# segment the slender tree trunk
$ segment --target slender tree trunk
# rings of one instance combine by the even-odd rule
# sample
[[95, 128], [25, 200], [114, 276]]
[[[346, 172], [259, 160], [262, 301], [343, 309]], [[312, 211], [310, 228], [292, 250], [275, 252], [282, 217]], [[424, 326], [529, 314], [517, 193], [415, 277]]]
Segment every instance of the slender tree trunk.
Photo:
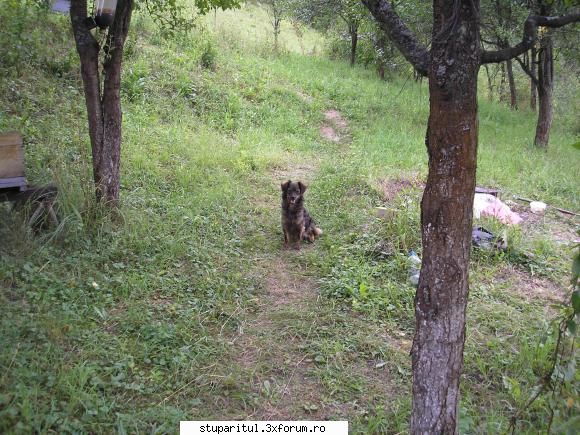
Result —
[[103, 158], [100, 165], [100, 174], [103, 199], [107, 201], [117, 202], [119, 197], [120, 177], [120, 153], [122, 137], [122, 113], [120, 96], [121, 80], [121, 70], [124, 44], [129, 28], [133, 4], [132, 0], [118, 0], [116, 16], [109, 31], [105, 48], [106, 58], [104, 64], [104, 80], [102, 105], [105, 137], [103, 143]]
[[484, 66], [486, 72], [488, 88], [488, 99], [489, 101], [493, 101], [493, 82], [492, 77], [489, 70], [489, 67], [486, 63]]
[[358, 25], [354, 24], [350, 24], [349, 27], [349, 31], [351, 38], [350, 62], [351, 67], [355, 65], [356, 59], [356, 52], [358, 40]]
[[279, 18], [274, 18], [273, 24], [274, 32], [274, 48], [276, 53], [278, 53], [278, 39], [280, 32], [281, 19]]
[[377, 72], [381, 80], [385, 80], [385, 59], [386, 55], [385, 51], [386, 41], [386, 37], [382, 31], [379, 31], [379, 35], [376, 41], [376, 50], [378, 54], [377, 59]]
[[440, 433], [457, 434], [459, 382], [462, 369], [468, 287], [468, 271], [471, 243], [472, 208], [475, 183], [478, 125], [477, 118], [477, 78], [480, 61], [479, 21], [479, 0], [434, 0], [434, 22], [429, 77], [430, 99], [430, 113], [426, 140], [429, 157], [429, 172], [421, 208], [423, 251], [423, 264], [415, 300], [416, 328], [412, 352], [413, 376], [413, 406], [410, 431], [414, 434]]
[[506, 71], [505, 64], [501, 62], [500, 67], [500, 73], [501, 73], [499, 89], [499, 101], [501, 102], [505, 102], [506, 98]]
[[512, 110], [517, 110], [517, 98], [516, 89], [513, 71], [513, 66], [511, 58], [510, 60], [506, 61], [506, 65], [510, 95], [510, 106]]
[[300, 26], [300, 22], [297, 20], [293, 20], [292, 19], [291, 24], [296, 35], [297, 36], [301, 51], [301, 52], [304, 56], [305, 53], [305, 48], [303, 42], [303, 32]]
[[[534, 80], [530, 78], [530, 108], [535, 111], [536, 109], [536, 97], [537, 93], [536, 84]], [[535, 44], [531, 47], [530, 60], [530, 70], [533, 76], [536, 77], [537, 54]]]
[[546, 32], [541, 40], [539, 56], [538, 73], [538, 89], [539, 107], [538, 118], [534, 143], [539, 148], [547, 149], [553, 116], [553, 44], [551, 36]]
[[98, 196], [99, 181], [97, 177], [98, 169], [98, 163], [100, 160], [104, 134], [103, 127], [103, 117], [101, 103], [101, 96], [99, 66], [99, 58], [100, 46], [87, 27], [85, 21], [87, 14], [87, 5], [86, 0], [72, 0], [70, 8], [71, 21], [77, 49], [80, 59], [82, 80], [84, 89], [89, 129], [89, 135], [91, 144], [93, 165], [93, 174]]
[[105, 57], [103, 69], [104, 80], [102, 90], [98, 66], [100, 46], [88, 28], [85, 19], [87, 15], [87, 7], [86, 0], [72, 0], [71, 5], [71, 20], [81, 64], [81, 74], [84, 86], [93, 161], [93, 171], [97, 200], [112, 206], [118, 205], [120, 180], [120, 147], [122, 139], [122, 115], [120, 97], [121, 67], [124, 43], [128, 32], [133, 4], [133, 0], [119, 0], [114, 20], [108, 31], [104, 48]]

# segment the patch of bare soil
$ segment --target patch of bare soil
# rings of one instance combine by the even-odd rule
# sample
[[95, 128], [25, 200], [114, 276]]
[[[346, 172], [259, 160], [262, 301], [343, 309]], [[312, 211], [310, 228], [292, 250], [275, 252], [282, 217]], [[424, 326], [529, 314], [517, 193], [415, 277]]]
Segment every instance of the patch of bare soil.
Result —
[[341, 130], [345, 130], [348, 126], [348, 124], [346, 120], [345, 121], [339, 111], [332, 109], [325, 112], [325, 120], [330, 123], [334, 125], [337, 128]]
[[331, 142], [338, 143], [345, 143], [351, 140], [348, 133], [348, 123], [337, 110], [331, 109], [324, 112], [325, 119], [319, 130], [321, 137]]
[[282, 305], [299, 303], [306, 298], [311, 299], [315, 294], [315, 284], [307, 277], [292, 272], [284, 261], [280, 258], [275, 260], [271, 273], [266, 279], [266, 295], [272, 304], [274, 309]]
[[268, 398], [247, 418], [270, 420], [283, 420], [303, 418], [305, 413], [315, 418], [320, 407], [308, 405], [318, 403], [321, 386], [316, 378], [308, 375], [312, 366], [302, 345], [305, 340], [292, 333], [293, 328], [292, 321], [310, 322], [310, 331], [315, 327], [317, 295], [315, 282], [300, 270], [296, 270], [283, 256], [288, 258], [295, 254], [288, 251], [264, 265], [266, 270], [264, 294], [258, 303], [255, 317], [248, 319], [239, 330], [235, 341], [237, 360], [246, 375], [250, 377], [255, 392]]
[[415, 174], [408, 177], [403, 178], [387, 179], [379, 180], [379, 184], [382, 194], [383, 199], [385, 202], [389, 202], [399, 195], [402, 190], [413, 188], [424, 188], [425, 184], [419, 177], [417, 174]]
[[321, 126], [320, 129], [320, 134], [323, 138], [332, 142], [339, 143], [341, 139], [341, 137], [332, 126]]
[[565, 300], [567, 291], [565, 287], [543, 277], [533, 276], [526, 272], [509, 265], [507, 265], [501, 272], [496, 275], [496, 280], [501, 281], [507, 281], [513, 291], [527, 300], [540, 300], [548, 302], [561, 302]]
[[555, 243], [570, 245], [580, 243], [580, 235], [578, 231], [580, 227], [580, 219], [576, 217], [564, 214], [549, 208], [543, 213], [533, 213], [530, 209], [529, 205], [508, 200], [504, 202], [513, 210], [523, 218], [522, 227], [524, 232], [532, 234], [537, 233], [548, 235]]
[[295, 92], [299, 98], [306, 103], [310, 104], [313, 102], [313, 98], [309, 95], [308, 95], [303, 92], [299, 90]]
[[272, 175], [275, 179], [281, 183], [290, 180], [298, 180], [306, 182], [310, 181], [312, 177], [312, 174], [316, 171], [317, 167], [317, 162], [310, 162], [308, 163], [303, 163], [287, 168], [278, 168], [272, 171]]

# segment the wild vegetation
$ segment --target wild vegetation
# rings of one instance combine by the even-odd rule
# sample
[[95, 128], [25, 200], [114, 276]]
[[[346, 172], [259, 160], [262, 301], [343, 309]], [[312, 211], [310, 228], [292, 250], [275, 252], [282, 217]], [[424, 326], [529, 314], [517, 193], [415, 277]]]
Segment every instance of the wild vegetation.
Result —
[[[398, 64], [383, 82], [374, 69], [358, 62], [350, 68], [350, 40], [327, 38], [305, 26], [281, 20], [277, 51], [266, 10], [255, 4], [207, 15], [189, 32], [168, 36], [141, 11], [134, 15], [126, 44], [122, 79], [123, 125], [120, 208], [115, 213], [95, 203], [91, 156], [79, 67], [68, 17], [51, 14], [28, 3], [10, 0], [0, 10], [0, 79], [0, 131], [20, 130], [25, 138], [27, 177], [32, 184], [58, 184], [60, 226], [34, 233], [26, 224], [26, 212], [0, 207], [0, 367], [0, 430], [5, 433], [58, 432], [172, 433], [181, 419], [349, 419], [353, 433], [397, 433], [408, 430], [411, 396], [410, 348], [414, 327], [414, 288], [407, 283], [409, 250], [421, 251], [419, 203], [427, 172], [424, 139], [429, 105], [427, 83], [413, 81], [411, 69]], [[577, 355], [568, 351], [553, 376], [561, 387], [526, 406], [548, 369], [557, 339], [554, 329], [570, 296], [570, 265], [579, 221], [551, 210], [541, 217], [528, 212], [525, 203], [513, 206], [527, 218], [521, 226], [506, 227], [489, 219], [482, 224], [497, 234], [507, 231], [508, 251], [472, 251], [464, 375], [461, 382], [460, 433], [507, 432], [515, 414], [517, 433], [537, 433], [550, 425], [554, 433], [574, 432], [579, 422]], [[555, 84], [559, 103], [547, 152], [533, 147], [536, 114], [522, 105], [518, 111], [488, 98], [487, 89], [480, 87], [478, 185], [501, 188], [504, 200], [516, 195], [578, 211], [578, 123], [573, 114], [579, 91], [572, 80]], [[309, 185], [305, 203], [325, 233], [320, 240], [298, 252], [283, 250], [280, 223], [280, 182], [299, 178]], [[376, 219], [376, 206], [388, 207], [387, 219]], [[517, 83], [527, 90], [528, 82], [516, 75]]]

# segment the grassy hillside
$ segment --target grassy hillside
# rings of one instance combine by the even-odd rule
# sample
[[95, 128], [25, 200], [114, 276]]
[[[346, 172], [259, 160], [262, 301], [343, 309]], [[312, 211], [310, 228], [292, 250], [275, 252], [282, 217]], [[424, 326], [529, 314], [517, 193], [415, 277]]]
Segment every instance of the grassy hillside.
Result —
[[[25, 137], [28, 178], [33, 184], [57, 183], [60, 227], [33, 235], [22, 221], [25, 215], [0, 206], [0, 366], [0, 431], [7, 432], [173, 433], [181, 419], [349, 419], [353, 433], [397, 433], [407, 430], [410, 402], [410, 347], [414, 325], [413, 306], [414, 289], [407, 283], [407, 251], [420, 251], [419, 200], [426, 172], [425, 127], [428, 114], [428, 86], [404, 78], [382, 83], [372, 71], [324, 58], [324, 37], [306, 29], [301, 39], [290, 25], [283, 26], [281, 54], [273, 53], [264, 10], [251, 6], [206, 17], [191, 33], [166, 39], [144, 15], [134, 18], [126, 52], [122, 89], [124, 116], [120, 215], [111, 215], [94, 203], [86, 117], [77, 61], [66, 18], [17, 7], [0, 15], [7, 26], [0, 36], [0, 131], [19, 130]], [[548, 363], [555, 342], [549, 325], [559, 311], [551, 305], [565, 300], [576, 221], [551, 212], [544, 217], [529, 216], [522, 226], [510, 229], [488, 220], [485, 225], [496, 232], [506, 231], [510, 247], [506, 253], [474, 251], [460, 426], [463, 433], [506, 432], [512, 413], [526, 403]], [[503, 189], [505, 199], [515, 194], [578, 211], [578, 152], [570, 145], [579, 139], [556, 120], [548, 153], [538, 152], [531, 145], [535, 121], [532, 112], [516, 111], [481, 99], [478, 184]], [[307, 206], [326, 234], [300, 252], [283, 251], [279, 212], [279, 184], [292, 177], [308, 183]], [[562, 431], [572, 427], [579, 409], [576, 391], [567, 386], [557, 398], [542, 397], [523, 413], [517, 431], [531, 434], [546, 427], [550, 405], [557, 410], [552, 428]], [[376, 205], [391, 209], [388, 220], [375, 219]]]

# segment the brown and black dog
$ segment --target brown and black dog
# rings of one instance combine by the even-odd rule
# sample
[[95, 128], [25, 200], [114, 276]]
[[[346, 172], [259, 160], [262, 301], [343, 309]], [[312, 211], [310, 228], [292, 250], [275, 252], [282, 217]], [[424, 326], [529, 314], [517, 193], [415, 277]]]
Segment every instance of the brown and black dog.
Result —
[[282, 226], [284, 234], [284, 242], [286, 247], [290, 244], [295, 244], [295, 249], [300, 249], [301, 240], [308, 240], [313, 243], [315, 238], [322, 234], [322, 230], [316, 227], [314, 220], [312, 219], [304, 206], [304, 196], [307, 186], [300, 181], [296, 182], [289, 180], [281, 185], [282, 193]]

